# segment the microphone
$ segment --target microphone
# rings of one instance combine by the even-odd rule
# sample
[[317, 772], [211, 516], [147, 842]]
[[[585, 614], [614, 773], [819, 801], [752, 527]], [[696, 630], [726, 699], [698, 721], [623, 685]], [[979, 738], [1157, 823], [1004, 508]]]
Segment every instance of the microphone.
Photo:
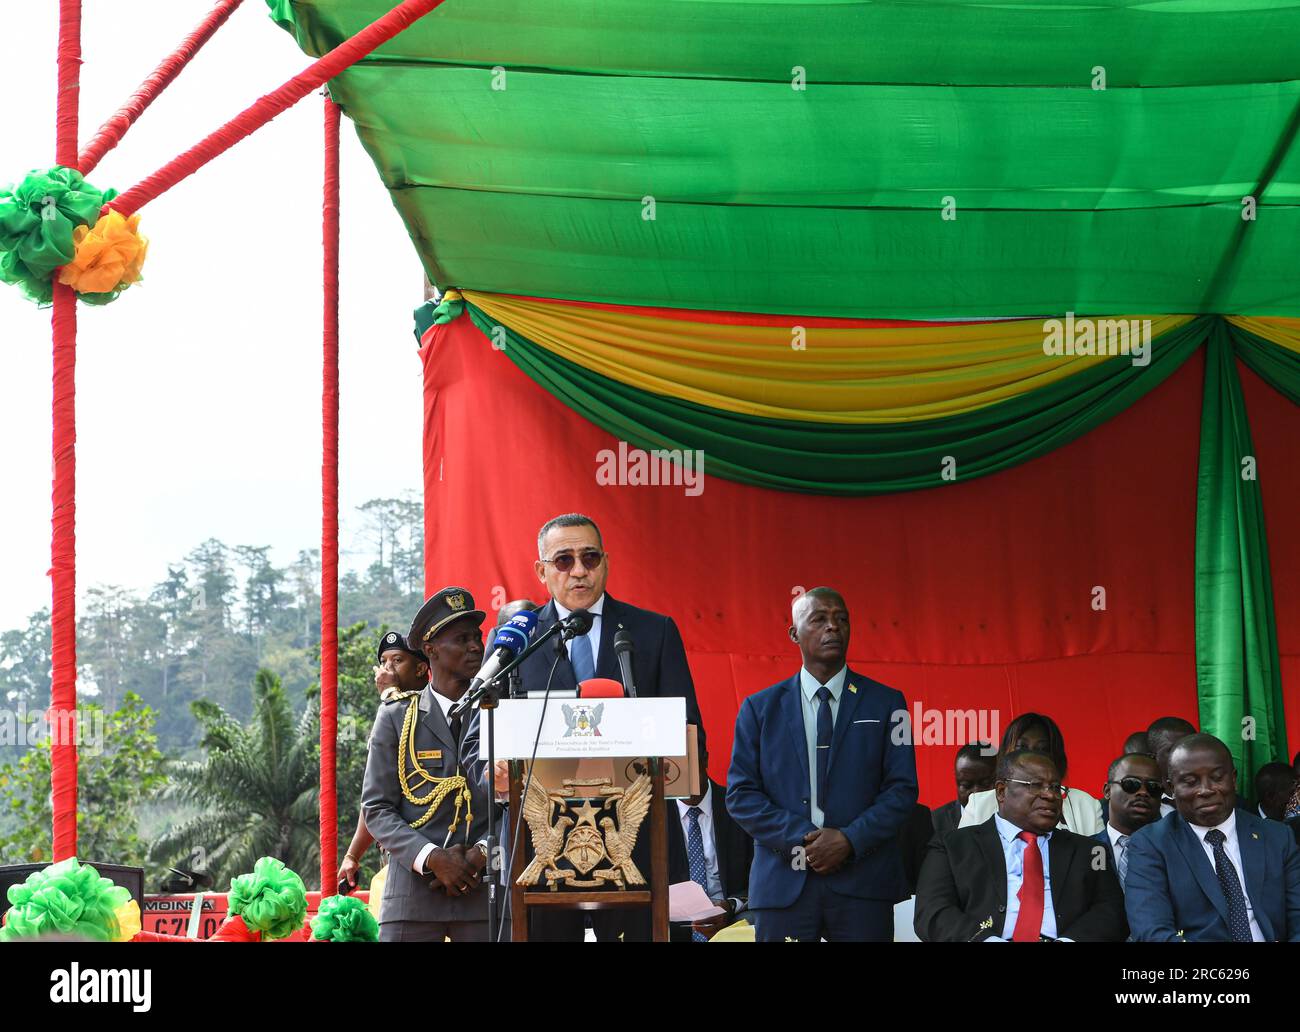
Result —
[[614, 650], [618, 660], [626, 696], [630, 698], [637, 698], [633, 674], [632, 658], [633, 654], [633, 643], [630, 635], [625, 629], [619, 629], [614, 638]]
[[580, 683], [578, 687], [578, 697], [583, 698], [596, 698], [625, 697], [625, 688], [616, 680], [605, 678], [591, 678]]
[[568, 639], [586, 634], [591, 630], [594, 622], [593, 618], [589, 611], [584, 609], [578, 609], [571, 612], [569, 617], [559, 622], [562, 627], [564, 637]]
[[483, 664], [478, 673], [472, 681], [466, 694], [472, 693], [485, 684], [494, 680], [502, 668], [526, 648], [536, 631], [537, 620], [536, 613], [529, 611], [521, 611], [499, 628], [492, 642], [493, 653]]

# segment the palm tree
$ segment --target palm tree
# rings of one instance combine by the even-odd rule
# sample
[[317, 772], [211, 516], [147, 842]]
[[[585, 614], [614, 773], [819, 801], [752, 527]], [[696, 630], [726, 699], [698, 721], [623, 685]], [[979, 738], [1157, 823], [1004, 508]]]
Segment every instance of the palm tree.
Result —
[[191, 702], [191, 710], [205, 733], [200, 746], [208, 753], [203, 761], [173, 764], [174, 797], [198, 807], [199, 813], [156, 839], [150, 854], [162, 862], [208, 870], [221, 888], [234, 876], [251, 871], [258, 857], [271, 855], [308, 878], [319, 866], [318, 815], [317, 705], [312, 701], [296, 722], [279, 678], [270, 670], [259, 669], [252, 684], [254, 707], [251, 723], [246, 727], [215, 703], [205, 699]]

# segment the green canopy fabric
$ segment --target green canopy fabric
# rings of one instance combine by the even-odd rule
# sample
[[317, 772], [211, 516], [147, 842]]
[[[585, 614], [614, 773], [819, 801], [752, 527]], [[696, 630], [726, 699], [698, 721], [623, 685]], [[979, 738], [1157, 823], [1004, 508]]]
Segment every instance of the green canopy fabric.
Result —
[[[920, 319], [1128, 311], [1300, 315], [1300, 146], [1300, 4], [1192, 0], [1158, 5], [1105, 2], [1076, 8], [1028, 3], [751, 3], [714, 0], [525, 3], [451, 0], [330, 84], [390, 190], [433, 283], [490, 291], [650, 306]], [[276, 17], [315, 55], [388, 10], [388, 0], [270, 0]], [[1255, 219], [1243, 220], [1243, 197], [1253, 197]], [[806, 75], [805, 89], [792, 88], [796, 67]]]

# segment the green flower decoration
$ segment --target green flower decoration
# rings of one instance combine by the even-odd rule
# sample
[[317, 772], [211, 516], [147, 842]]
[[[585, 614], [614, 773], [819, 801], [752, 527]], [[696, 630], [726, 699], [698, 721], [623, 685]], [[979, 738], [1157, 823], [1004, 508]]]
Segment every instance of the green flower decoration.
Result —
[[306, 890], [302, 879], [279, 860], [272, 857], [263, 857], [256, 862], [253, 873], [236, 877], [232, 880], [228, 900], [228, 914], [241, 916], [250, 931], [261, 932], [266, 939], [284, 938], [300, 929], [305, 921], [307, 912]]
[[58, 165], [52, 169], [31, 171], [18, 185], [0, 190], [0, 281], [18, 286], [26, 297], [41, 305], [52, 303], [52, 278], [57, 269], [71, 260], [74, 254], [73, 232], [77, 227], [96, 223], [102, 206], [118, 195], [116, 190], [100, 191], [86, 182], [79, 172]]
[[22, 884], [11, 886], [7, 894], [11, 908], [6, 912], [4, 928], [0, 928], [0, 942], [34, 938], [54, 934], [64, 934], [97, 941], [112, 941], [120, 933], [116, 911], [131, 899], [129, 891], [100, 876], [94, 868], [70, 858], [30, 874]]
[[378, 942], [378, 925], [368, 908], [360, 899], [350, 896], [335, 895], [322, 900], [317, 917], [311, 922], [313, 940], [336, 942]]

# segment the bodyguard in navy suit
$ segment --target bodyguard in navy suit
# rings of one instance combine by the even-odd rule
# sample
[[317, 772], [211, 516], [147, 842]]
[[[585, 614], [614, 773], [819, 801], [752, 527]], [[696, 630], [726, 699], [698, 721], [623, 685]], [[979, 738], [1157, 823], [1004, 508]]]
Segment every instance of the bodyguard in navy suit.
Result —
[[758, 941], [888, 941], [892, 939], [892, 906], [905, 888], [897, 835], [917, 800], [918, 790], [911, 734], [890, 734], [907, 715], [903, 694], [848, 669], [845, 660], [850, 640], [849, 613], [838, 591], [817, 587], [795, 600], [790, 638], [800, 647], [804, 665], [797, 675], [746, 698], [738, 715], [727, 789], [727, 809], [755, 843], [748, 896]]
[[1126, 882], [1126, 906], [1133, 939], [1140, 941], [1300, 941], [1300, 852], [1288, 828], [1236, 808], [1236, 774], [1229, 749], [1215, 737], [1199, 733], [1180, 740], [1169, 755], [1167, 789], [1173, 795], [1175, 810], [1136, 833], [1130, 843]]

